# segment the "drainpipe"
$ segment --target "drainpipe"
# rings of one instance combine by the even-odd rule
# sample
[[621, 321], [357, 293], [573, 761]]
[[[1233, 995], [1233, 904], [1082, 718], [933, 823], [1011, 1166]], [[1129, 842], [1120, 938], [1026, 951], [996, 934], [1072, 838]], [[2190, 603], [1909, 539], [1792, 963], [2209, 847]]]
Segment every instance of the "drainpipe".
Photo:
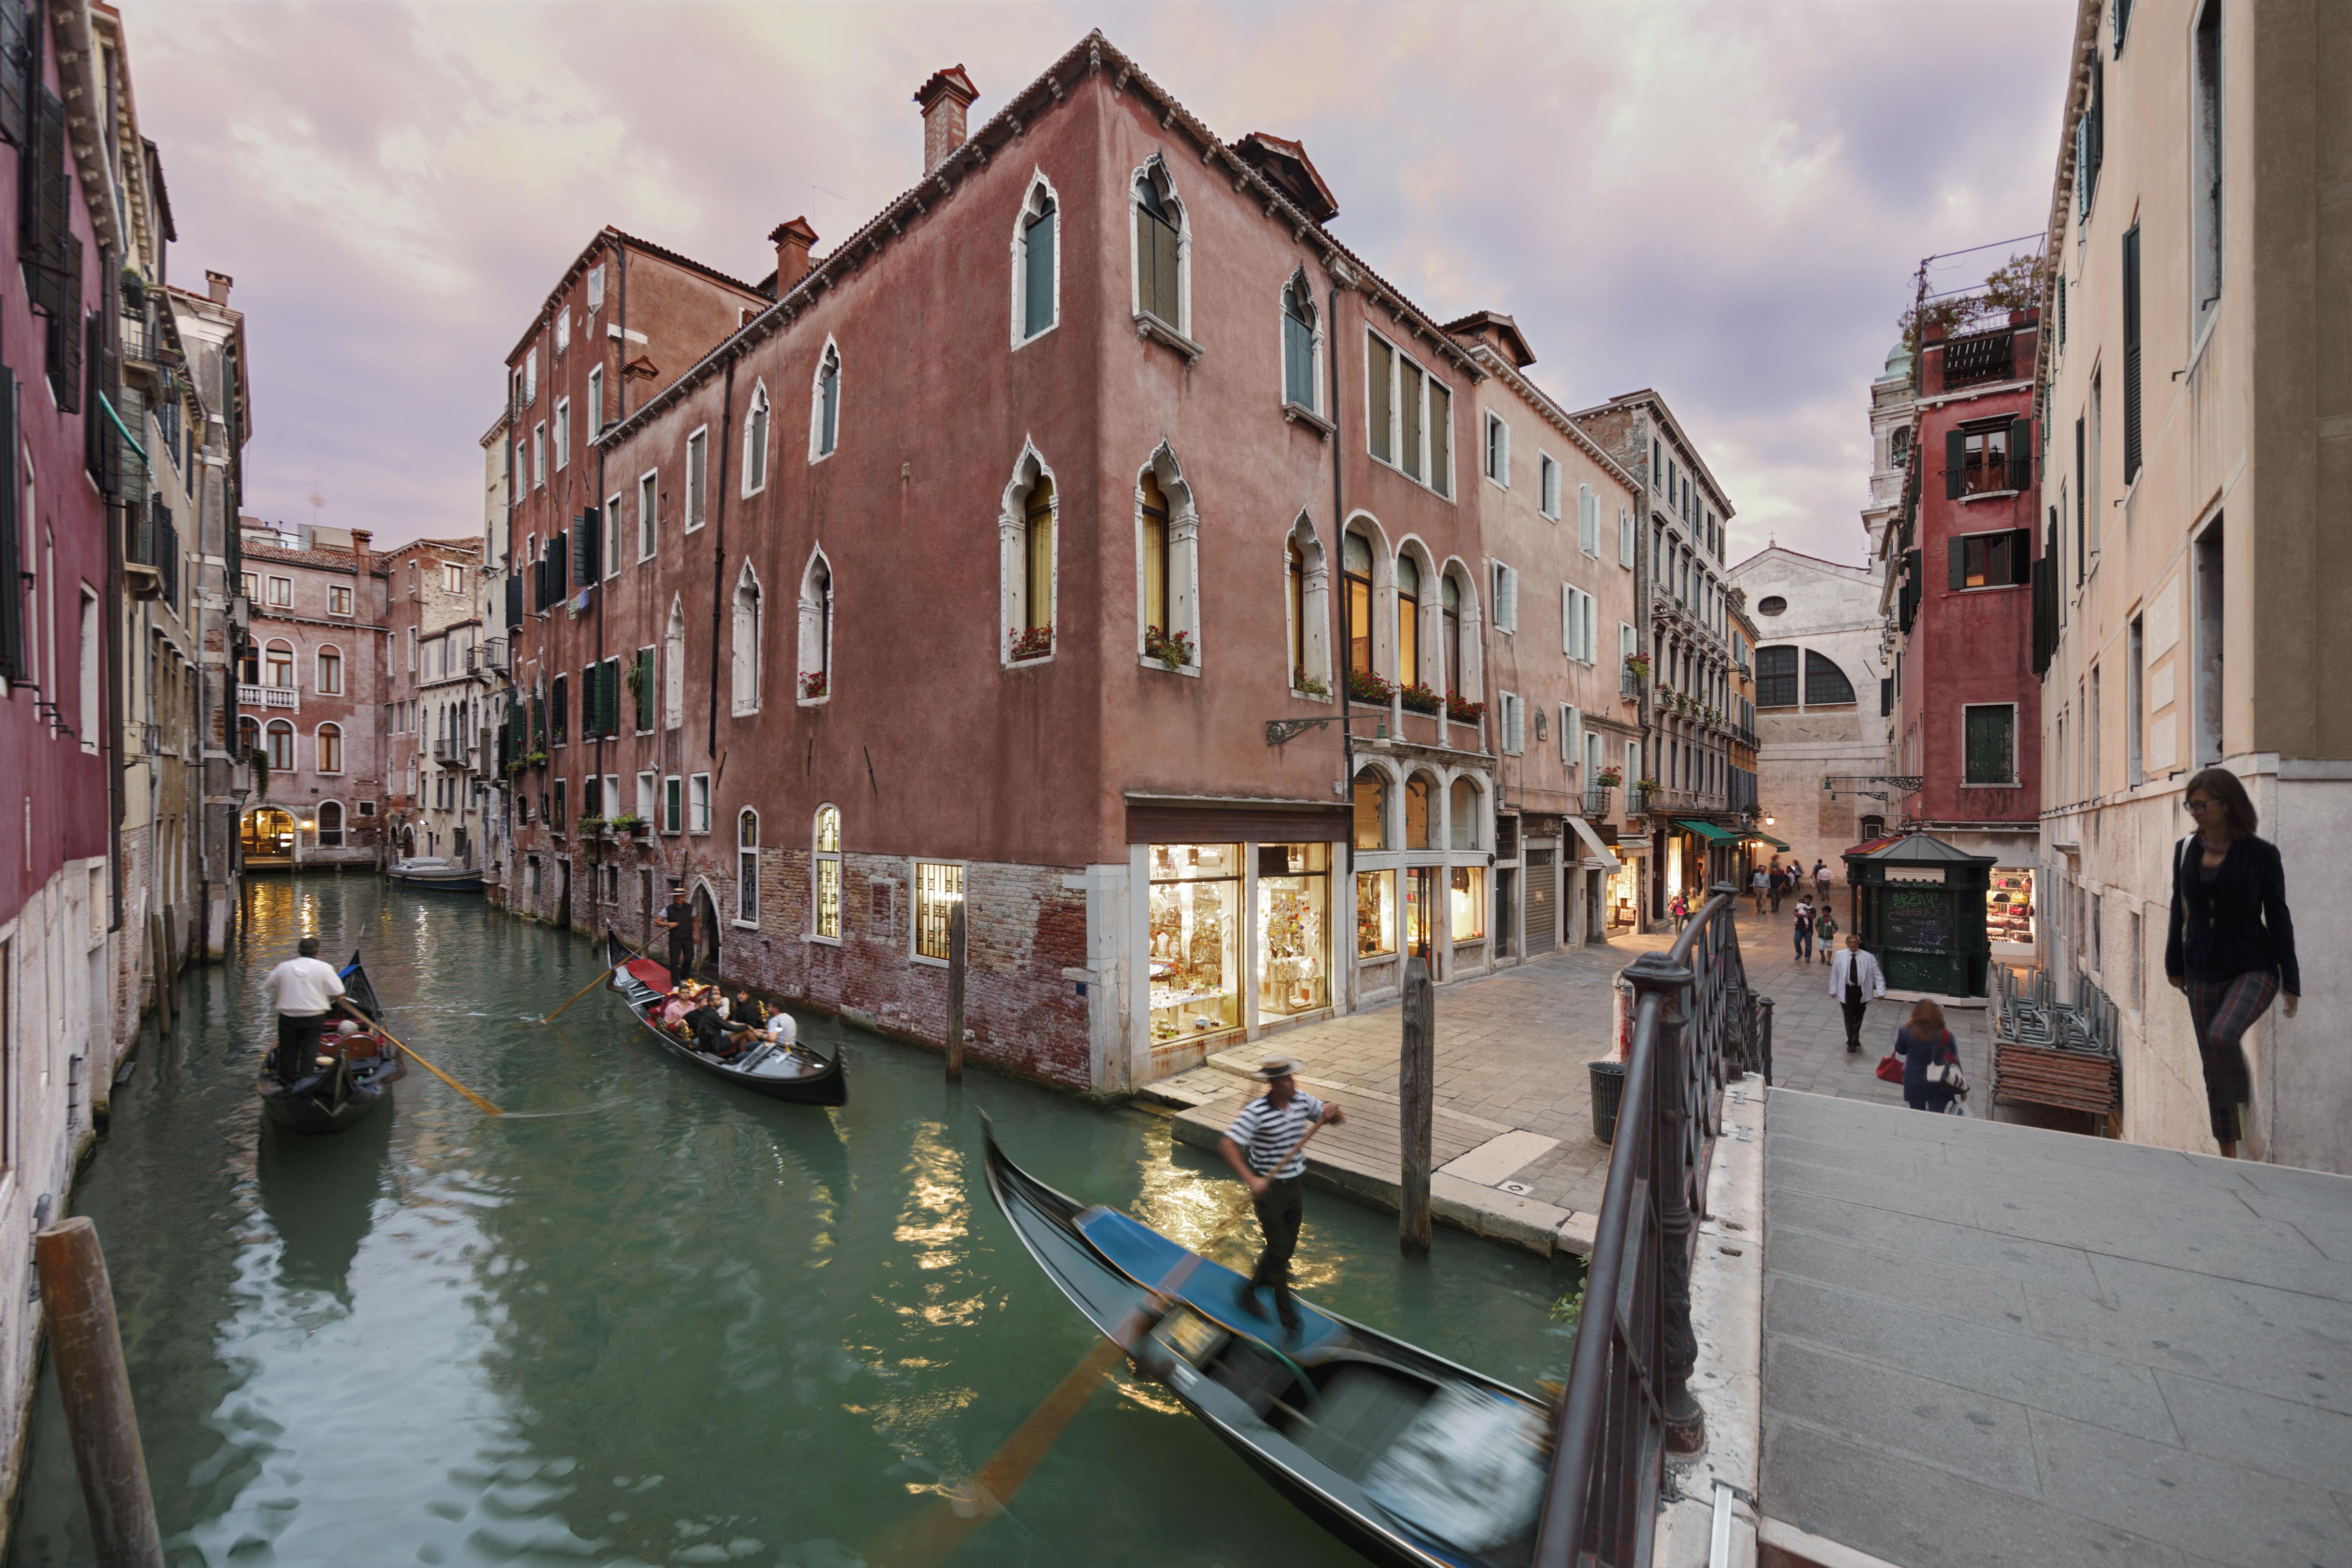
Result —
[[[1335, 543], [1342, 569], [1338, 614], [1341, 637], [1334, 667], [1336, 695], [1340, 710], [1343, 769], [1341, 797], [1346, 805], [1349, 828], [1343, 838], [1344, 889], [1353, 897], [1352, 780], [1353, 774], [1350, 700], [1347, 685], [1352, 654], [1345, 563], [1346, 516], [1343, 493], [1344, 429], [1339, 418], [1340, 378], [1339, 306], [1342, 289], [1339, 268], [1333, 268], [1327, 311], [1331, 395], [1328, 401], [1335, 428], [1332, 435]], [[1356, 971], [1352, 952], [1349, 960], [1349, 991], [1351, 1006], [1355, 999]]]
[[718, 490], [718, 503], [714, 519], [714, 567], [712, 627], [706, 752], [708, 760], [717, 758], [715, 742], [719, 634], [721, 627], [721, 610], [726, 592], [725, 486], [723, 482], [726, 444], [730, 440], [733, 379], [736, 361], [731, 356], [727, 363], [723, 394], [720, 470], [722, 479]]

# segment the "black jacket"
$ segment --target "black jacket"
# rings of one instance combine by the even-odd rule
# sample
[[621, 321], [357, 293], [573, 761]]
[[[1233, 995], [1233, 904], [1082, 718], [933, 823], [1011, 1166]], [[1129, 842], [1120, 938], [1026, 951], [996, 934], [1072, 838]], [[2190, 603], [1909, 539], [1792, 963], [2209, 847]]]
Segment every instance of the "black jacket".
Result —
[[2300, 995], [2300, 981], [2291, 916], [2284, 898], [2283, 859], [2275, 845], [2250, 835], [2233, 840], [2210, 884], [2200, 879], [2201, 848], [2194, 834], [2174, 849], [2174, 876], [2165, 960], [2168, 977], [2211, 981], [2230, 979], [2245, 973], [2274, 973], [2284, 994]]

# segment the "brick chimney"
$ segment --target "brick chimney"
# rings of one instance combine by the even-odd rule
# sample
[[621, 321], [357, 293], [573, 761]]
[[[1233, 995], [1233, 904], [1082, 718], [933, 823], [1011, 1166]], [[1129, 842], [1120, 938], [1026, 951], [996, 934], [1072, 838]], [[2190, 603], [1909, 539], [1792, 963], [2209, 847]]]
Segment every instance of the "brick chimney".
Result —
[[807, 276], [811, 268], [811, 252], [819, 237], [803, 216], [795, 217], [781, 225], [768, 236], [776, 247], [777, 266], [774, 297], [781, 299]]
[[352, 552], [359, 573], [363, 575], [370, 570], [371, 559], [372, 531], [355, 529], [352, 531]]
[[229, 275], [208, 268], [205, 274], [206, 281], [209, 299], [215, 304], [226, 306], [228, 302], [234, 279]]
[[966, 108], [978, 98], [977, 89], [961, 64], [934, 73], [919, 90], [914, 100], [921, 109], [924, 126], [924, 173], [929, 175], [966, 140]]

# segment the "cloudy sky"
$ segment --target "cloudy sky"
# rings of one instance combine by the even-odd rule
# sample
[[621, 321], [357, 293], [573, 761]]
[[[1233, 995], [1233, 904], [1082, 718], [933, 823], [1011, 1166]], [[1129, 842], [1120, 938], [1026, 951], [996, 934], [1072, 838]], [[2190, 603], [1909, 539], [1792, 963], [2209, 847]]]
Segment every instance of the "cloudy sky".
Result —
[[[247, 510], [273, 519], [373, 528], [380, 544], [479, 528], [482, 434], [499, 411], [503, 356], [570, 258], [607, 221], [752, 281], [773, 268], [766, 231], [800, 212], [829, 240], [845, 236], [919, 173], [915, 87], [935, 68], [961, 61], [982, 91], [974, 123], [1097, 25], [1225, 138], [1260, 130], [1303, 141], [1339, 200], [1335, 232], [1441, 321], [1484, 307], [1514, 314], [1537, 351], [1536, 380], [1571, 407], [1647, 384], [1664, 392], [1732, 496], [1734, 559], [1778, 541], [1836, 560], [1862, 559], [1868, 396], [1922, 258], [2039, 231], [2046, 220], [2074, 0], [1847, 0], [1843, 3], [976, 5], [192, 3], [127, 0], [124, 10], [142, 130], [160, 145], [179, 233], [173, 279], [197, 288], [207, 267], [232, 274], [250, 330], [257, 433], [247, 453]], [[2027, 243], [1960, 258], [1937, 276], [1955, 287]]]

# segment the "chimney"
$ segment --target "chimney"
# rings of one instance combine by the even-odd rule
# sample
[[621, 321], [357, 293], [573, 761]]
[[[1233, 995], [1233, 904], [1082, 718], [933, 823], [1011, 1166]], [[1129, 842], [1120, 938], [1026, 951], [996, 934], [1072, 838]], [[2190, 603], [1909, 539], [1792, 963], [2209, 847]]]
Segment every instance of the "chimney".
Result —
[[924, 128], [924, 174], [929, 176], [966, 140], [966, 107], [977, 99], [977, 89], [961, 64], [934, 73], [919, 89], [914, 100], [921, 107]]
[[226, 306], [228, 302], [234, 279], [229, 275], [207, 268], [205, 275], [209, 299], [215, 304]]
[[803, 216], [795, 217], [779, 226], [769, 237], [776, 248], [777, 265], [774, 297], [780, 300], [806, 277], [811, 268], [811, 251], [819, 237]]
[[352, 552], [359, 573], [363, 576], [370, 571], [372, 531], [366, 530], [352, 529]]

